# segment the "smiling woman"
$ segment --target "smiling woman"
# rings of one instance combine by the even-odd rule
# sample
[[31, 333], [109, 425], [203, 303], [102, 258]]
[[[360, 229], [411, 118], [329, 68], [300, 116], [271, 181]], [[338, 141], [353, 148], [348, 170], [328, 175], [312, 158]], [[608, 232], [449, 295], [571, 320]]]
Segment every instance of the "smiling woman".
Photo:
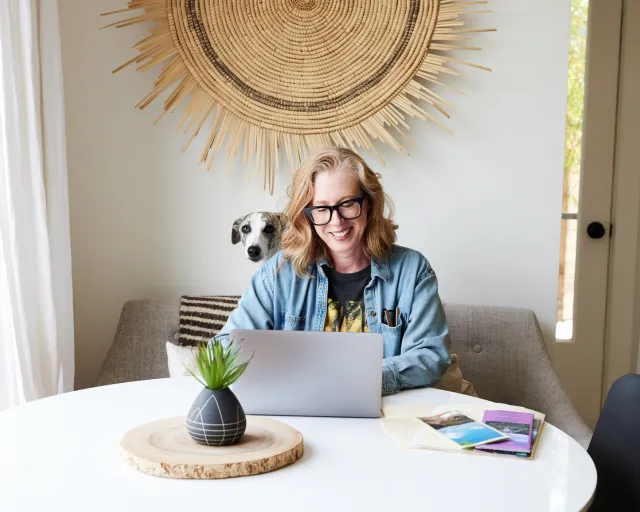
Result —
[[260, 329], [324, 331], [379, 332], [384, 337], [382, 392], [387, 395], [408, 388], [436, 385], [451, 362], [448, 350], [448, 326], [439, 296], [436, 275], [426, 258], [417, 251], [395, 245], [397, 227], [393, 220], [393, 204], [383, 190], [379, 177], [358, 154], [345, 148], [324, 148], [315, 152], [296, 171], [289, 191], [290, 201], [285, 210], [288, 223], [282, 237], [282, 250], [266, 262], [254, 275], [250, 285], [219, 335], [225, 336], [235, 329]]

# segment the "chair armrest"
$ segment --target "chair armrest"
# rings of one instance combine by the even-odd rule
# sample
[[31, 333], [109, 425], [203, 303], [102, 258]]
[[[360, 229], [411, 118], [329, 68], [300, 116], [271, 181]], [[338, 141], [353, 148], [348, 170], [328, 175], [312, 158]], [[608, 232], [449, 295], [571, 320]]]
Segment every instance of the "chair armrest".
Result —
[[572, 404], [566, 392], [555, 371], [548, 355], [539, 323], [534, 313], [530, 311], [531, 321], [534, 325], [536, 341], [535, 348], [531, 355], [536, 359], [535, 366], [536, 371], [535, 376], [537, 381], [534, 392], [531, 398], [538, 403], [539, 410], [546, 413], [545, 421], [547, 421], [567, 434], [577, 441], [583, 448], [587, 449], [593, 432], [585, 423]]
[[141, 380], [169, 377], [165, 345], [167, 341], [173, 341], [173, 336], [178, 328], [179, 301], [130, 300], [125, 303], [122, 310], [114, 339], [99, 373], [97, 381], [98, 385], [104, 385]]
[[549, 422], [567, 434], [579, 443], [585, 450], [588, 448], [593, 433], [570, 403], [568, 406], [558, 405], [554, 406], [553, 416], [554, 420]]
[[543, 360], [539, 362], [537, 366], [538, 381], [533, 399], [536, 403], [537, 410], [544, 411], [546, 415], [545, 420], [575, 439], [583, 448], [587, 449], [593, 432], [585, 423], [572, 404], [553, 368], [547, 355], [544, 351], [541, 355]]

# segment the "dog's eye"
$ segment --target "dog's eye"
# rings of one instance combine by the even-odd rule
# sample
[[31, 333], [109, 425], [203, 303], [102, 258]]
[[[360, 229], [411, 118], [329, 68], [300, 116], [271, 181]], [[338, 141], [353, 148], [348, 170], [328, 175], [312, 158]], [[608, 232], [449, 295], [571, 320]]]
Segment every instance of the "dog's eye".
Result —
[[267, 225], [263, 230], [264, 233], [268, 234], [272, 234], [274, 231], [274, 227], [271, 225]]
[[249, 225], [248, 224], [243, 226], [242, 227], [241, 229], [243, 233], [247, 234], [251, 232], [251, 229]]

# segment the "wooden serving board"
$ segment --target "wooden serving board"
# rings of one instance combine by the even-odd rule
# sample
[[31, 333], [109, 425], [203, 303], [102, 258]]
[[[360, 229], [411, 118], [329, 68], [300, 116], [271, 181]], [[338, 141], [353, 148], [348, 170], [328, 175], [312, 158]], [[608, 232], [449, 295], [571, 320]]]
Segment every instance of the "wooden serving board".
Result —
[[163, 419], [141, 425], [127, 432], [121, 440], [122, 456], [129, 465], [144, 473], [161, 477], [188, 479], [215, 479], [254, 475], [275, 470], [291, 464], [303, 455], [303, 438], [299, 431], [288, 425], [273, 419], [257, 416], [247, 416], [247, 429], [241, 440], [231, 446], [211, 447], [199, 444], [190, 437], [186, 429], [186, 417], [178, 417]]

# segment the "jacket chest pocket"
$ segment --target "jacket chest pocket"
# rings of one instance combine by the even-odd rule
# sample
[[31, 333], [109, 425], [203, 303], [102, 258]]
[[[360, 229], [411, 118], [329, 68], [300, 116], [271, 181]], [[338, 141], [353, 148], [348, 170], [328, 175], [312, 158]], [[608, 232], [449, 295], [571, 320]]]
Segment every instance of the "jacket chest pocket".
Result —
[[395, 356], [400, 354], [401, 350], [402, 335], [404, 326], [401, 317], [397, 326], [390, 326], [380, 323], [379, 326], [379, 331], [383, 336], [383, 355], [385, 358]]
[[285, 331], [300, 331], [304, 330], [305, 324], [305, 317], [301, 317], [288, 314], [284, 314], [284, 320], [283, 325]]

